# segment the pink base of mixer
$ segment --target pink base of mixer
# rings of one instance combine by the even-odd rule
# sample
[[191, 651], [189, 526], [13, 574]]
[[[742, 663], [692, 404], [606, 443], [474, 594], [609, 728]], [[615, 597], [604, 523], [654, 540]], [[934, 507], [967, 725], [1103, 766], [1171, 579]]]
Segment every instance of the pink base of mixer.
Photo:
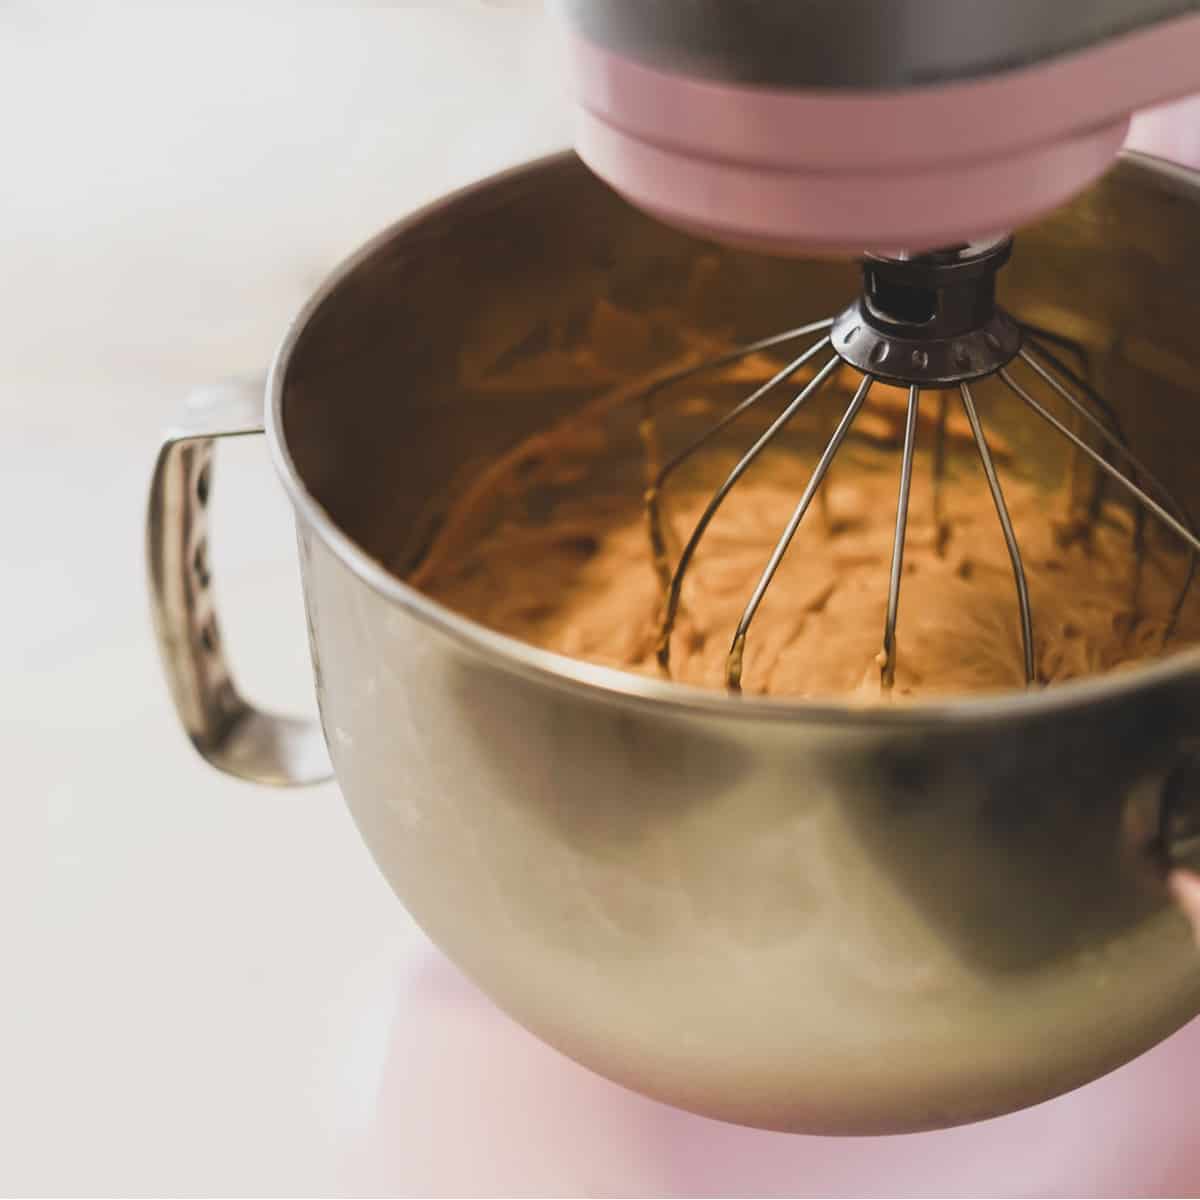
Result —
[[777, 252], [871, 248], [921, 250], [1012, 229], [1057, 207], [1108, 168], [1128, 132], [1130, 112], [1192, 90], [1200, 51], [1199, 15], [1179, 19], [1082, 53], [972, 81], [889, 92], [783, 91], [722, 83], [660, 71], [575, 38], [571, 48], [580, 108], [576, 145], [585, 162], [632, 202], [673, 224], [726, 241], [756, 245]]
[[640, 141], [584, 113], [577, 125], [577, 148], [585, 161], [630, 201], [668, 223], [703, 236], [776, 253], [811, 253], [815, 249], [857, 251], [865, 246], [919, 251], [959, 241], [969, 242], [1015, 227], [1058, 206], [1105, 171], [1125, 140], [1126, 121], [1086, 135], [994, 161], [871, 173], [779, 171], [697, 158]]

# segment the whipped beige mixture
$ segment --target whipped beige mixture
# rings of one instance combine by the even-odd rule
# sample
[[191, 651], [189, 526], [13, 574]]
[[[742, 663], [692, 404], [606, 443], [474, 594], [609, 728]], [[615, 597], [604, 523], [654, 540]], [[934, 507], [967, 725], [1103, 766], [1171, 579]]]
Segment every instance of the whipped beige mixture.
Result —
[[[605, 423], [643, 384], [624, 385], [490, 465], [454, 503], [433, 548], [410, 578], [433, 598], [492, 629], [576, 659], [654, 676], [664, 674], [655, 655], [665, 591], [654, 561], [639, 487], [616, 492], [583, 487], [611, 449]], [[742, 682], [745, 693], [876, 701], [887, 698], [880, 685], [880, 663], [897, 498], [905, 393], [877, 386], [793, 543], [749, 631]], [[1052, 494], [1026, 477], [1008, 442], [993, 432], [989, 438], [1022, 550], [1032, 601], [1037, 679], [1044, 685], [1107, 671], [1200, 641], [1200, 584], [1189, 593], [1175, 635], [1167, 639], [1168, 622], [1187, 574], [1188, 556], [1150, 520], [1146, 523], [1143, 553], [1135, 554], [1134, 521], [1126, 508], [1109, 499], [1091, 521], [1064, 488]], [[896, 683], [890, 699], [1024, 687], [1022, 647], [1013, 572], [997, 516], [956, 393], [948, 396], [945, 482], [935, 488], [932, 454], [941, 401], [932, 393], [924, 398], [900, 598]], [[723, 689], [732, 634], [780, 533], [791, 516], [817, 457], [812, 453], [795, 448], [769, 451], [747, 473], [710, 526], [685, 582], [682, 609], [670, 643], [670, 679]], [[669, 482], [663, 491], [672, 562], [737, 452], [724, 446]], [[779, 369], [775, 359], [757, 358], [686, 394], [681, 402], [720, 415], [727, 400]], [[742, 434], [748, 447], [766, 419]], [[841, 382], [843, 400], [853, 376]]]

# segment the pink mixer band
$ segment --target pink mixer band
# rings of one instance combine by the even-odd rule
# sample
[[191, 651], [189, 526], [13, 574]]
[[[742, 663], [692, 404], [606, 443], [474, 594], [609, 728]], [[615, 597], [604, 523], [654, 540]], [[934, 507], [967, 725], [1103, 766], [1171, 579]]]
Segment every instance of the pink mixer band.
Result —
[[[1124, 121], [1078, 137], [995, 160], [947, 164], [906, 171], [897, 168], [876, 172], [777, 170], [714, 160], [663, 149], [628, 135], [583, 111], [577, 121], [576, 146], [588, 165], [633, 203], [665, 221], [698, 234], [778, 253], [860, 249], [867, 238], [887, 248], [921, 250], [959, 240], [970, 240], [1019, 225], [1057, 207], [1107, 168], [1122, 144], [1129, 124]], [[1015, 175], [1022, 181], [1018, 189], [1010, 185]]]
[[665, 72], [572, 37], [571, 48], [579, 104], [577, 149], [588, 164], [633, 203], [678, 226], [775, 250], [860, 248], [868, 236], [873, 244], [918, 250], [1018, 226], [1057, 207], [1101, 174], [1111, 162], [1128, 132], [1130, 112], [1191, 92], [1200, 48], [1200, 14], [1176, 19], [1093, 49], [977, 80], [887, 92], [805, 91], [742, 86]]

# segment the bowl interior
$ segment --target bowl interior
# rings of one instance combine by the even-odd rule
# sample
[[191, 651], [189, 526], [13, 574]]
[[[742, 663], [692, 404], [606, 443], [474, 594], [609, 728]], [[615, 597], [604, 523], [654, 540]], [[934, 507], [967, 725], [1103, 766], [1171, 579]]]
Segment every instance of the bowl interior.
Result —
[[[508, 173], [441, 202], [381, 236], [342, 271], [307, 320], [288, 358], [282, 394], [283, 437], [301, 482], [354, 544], [402, 577], [421, 562], [449, 506], [483, 467], [526, 438], [700, 344], [718, 348], [835, 315], [855, 296], [859, 279], [855, 264], [825, 260], [779, 260], [714, 246], [668, 229], [630, 208], [567, 154]], [[1060, 353], [1108, 399], [1133, 450], [1189, 511], [1200, 511], [1200, 477], [1195, 470], [1200, 340], [1194, 335], [1195, 269], [1200, 262], [1200, 189], [1189, 174], [1129, 155], [1093, 188], [1055, 216], [1018, 233], [1012, 261], [1001, 275], [1000, 300], [1014, 315], [1074, 344]], [[996, 383], [979, 385], [980, 413], [1011, 443], [1022, 472], [1051, 489], [1069, 480], [1071, 454]], [[605, 461], [585, 479], [556, 483], [555, 488], [599, 490], [637, 505], [642, 483], [641, 406], [629, 402], [608, 411]], [[657, 413], [663, 452], [668, 454], [714, 418], [689, 406], [686, 387], [665, 398]], [[798, 445], [825, 434], [844, 400], [835, 390], [791, 434]], [[738, 423], [725, 438], [729, 454], [743, 449], [780, 407], [776, 403]], [[719, 404], [744, 396], [748, 385], [729, 383], [708, 395]], [[1066, 415], [1052, 392], [1032, 386], [1047, 407]]]

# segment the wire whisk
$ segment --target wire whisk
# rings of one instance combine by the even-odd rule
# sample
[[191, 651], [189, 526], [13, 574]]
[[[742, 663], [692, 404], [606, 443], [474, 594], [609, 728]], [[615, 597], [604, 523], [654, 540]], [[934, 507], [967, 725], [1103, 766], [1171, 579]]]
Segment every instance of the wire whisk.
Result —
[[[959, 247], [915, 257], [867, 256], [862, 294], [844, 313], [744, 345], [659, 381], [639, 397], [649, 415], [658, 396], [679, 383], [761, 352], [817, 338], [770, 378], [656, 470], [644, 493], [651, 552], [665, 594], [655, 650], [661, 669], [670, 672], [671, 639], [679, 617], [685, 581], [710, 524], [747, 472], [844, 366], [854, 367], [861, 376], [770, 554], [737, 622], [725, 662], [725, 683], [731, 691], [740, 692], [748, 638], [765, 595], [877, 381], [907, 388], [894, 530], [881, 651], [877, 659], [882, 690], [894, 688], [904, 556], [921, 406], [933, 394], [938, 402], [933, 464], [935, 522], [943, 528], [940, 512], [947, 421], [951, 399], [956, 391], [1003, 535], [1014, 585], [1026, 686], [1036, 686], [1035, 622], [1021, 547], [972, 385], [985, 378], [996, 378], [1030, 412], [1135, 502], [1134, 539], [1140, 554], [1146, 517], [1154, 517], [1189, 549], [1188, 569], [1165, 628], [1164, 643], [1172, 637], [1196, 573], [1200, 542], [1189, 514], [1130, 448], [1115, 410], [1084, 376], [1066, 363], [1064, 353], [1087, 366], [1087, 352], [1069, 338], [1012, 318], [995, 303], [995, 276], [1011, 254], [1012, 238]], [[812, 376], [738, 460], [709, 500], [672, 566], [663, 509], [663, 490], [681, 467], [747, 413], [756, 408], [825, 354]], [[1034, 392], [1043, 389], [1063, 402], [1081, 427], [1099, 439], [1100, 450], [1058, 418]], [[1024, 383], [1014, 377], [1011, 369], [1018, 361], [1031, 375]]]

